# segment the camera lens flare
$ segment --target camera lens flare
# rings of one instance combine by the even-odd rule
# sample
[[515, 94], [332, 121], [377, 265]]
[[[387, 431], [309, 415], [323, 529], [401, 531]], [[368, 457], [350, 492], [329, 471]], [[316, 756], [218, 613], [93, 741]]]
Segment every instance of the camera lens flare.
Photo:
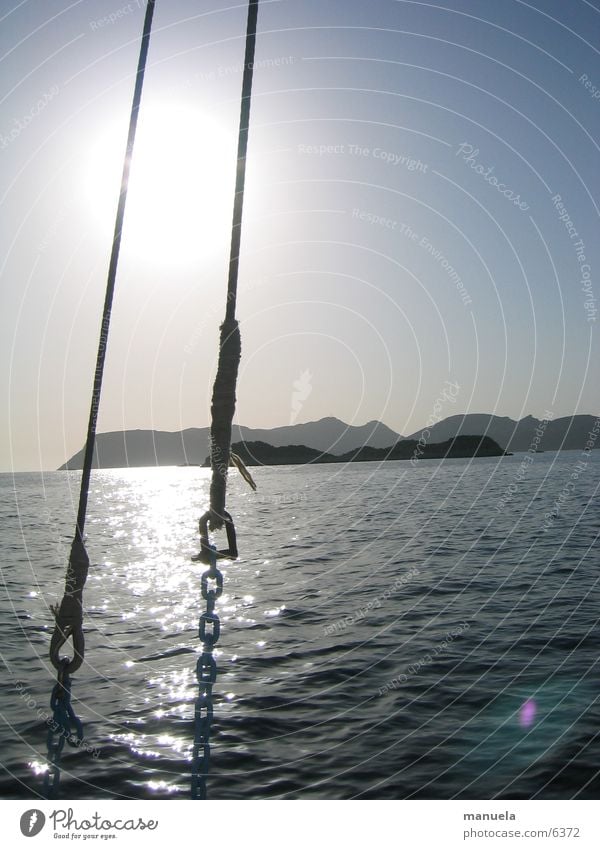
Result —
[[519, 723], [522, 728], [526, 729], [530, 728], [534, 724], [537, 711], [537, 706], [535, 700], [531, 699], [527, 699], [522, 705], [519, 711]]

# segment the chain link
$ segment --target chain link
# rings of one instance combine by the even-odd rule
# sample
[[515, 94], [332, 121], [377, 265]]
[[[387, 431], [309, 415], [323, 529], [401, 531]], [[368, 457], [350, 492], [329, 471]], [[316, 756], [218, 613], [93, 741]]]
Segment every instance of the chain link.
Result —
[[196, 664], [196, 673], [199, 689], [198, 696], [195, 702], [195, 727], [192, 763], [191, 798], [196, 799], [206, 799], [206, 780], [210, 764], [210, 733], [213, 716], [212, 689], [217, 677], [217, 666], [213, 654], [213, 650], [220, 637], [220, 619], [214, 609], [216, 601], [223, 593], [223, 575], [217, 567], [217, 555], [216, 548], [210, 544], [207, 548], [209, 559], [209, 568], [201, 575], [201, 594], [206, 603], [206, 610], [199, 617], [199, 639], [202, 644], [202, 652]]
[[79, 747], [83, 739], [83, 727], [71, 704], [71, 684], [68, 669], [70, 663], [69, 658], [62, 658], [58, 666], [57, 682], [52, 691], [50, 702], [50, 706], [53, 712], [52, 722], [49, 726], [47, 737], [47, 750], [48, 770], [45, 775], [44, 782], [44, 791], [46, 798], [54, 798], [60, 782], [60, 760], [65, 742], [72, 747]]

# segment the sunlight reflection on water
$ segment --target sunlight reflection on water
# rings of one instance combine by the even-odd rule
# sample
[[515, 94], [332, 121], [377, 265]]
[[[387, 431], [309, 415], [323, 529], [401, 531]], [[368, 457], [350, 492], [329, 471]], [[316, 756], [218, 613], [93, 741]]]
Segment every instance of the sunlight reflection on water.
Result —
[[[215, 691], [215, 771], [210, 783], [215, 797], [291, 795], [350, 797], [362, 786], [389, 798], [434, 790], [447, 798], [473, 785], [475, 796], [519, 790], [529, 794], [546, 765], [551, 774], [575, 757], [574, 745], [588, 746], [577, 769], [582, 776], [596, 763], [594, 687], [571, 679], [580, 668], [582, 680], [596, 659], [597, 575], [588, 547], [598, 528], [598, 515], [589, 513], [568, 548], [561, 551], [560, 528], [568, 533], [592, 499], [597, 479], [590, 476], [567, 507], [573, 512], [544, 536], [537, 531], [544, 503], [522, 501], [518, 516], [497, 514], [492, 507], [505, 489], [513, 458], [468, 465], [464, 463], [432, 464], [415, 469], [411, 487], [397, 487], [407, 470], [391, 463], [374, 480], [372, 467], [346, 469], [342, 488], [337, 467], [331, 480], [327, 469], [262, 469], [256, 474], [261, 493], [277, 499], [277, 510], [267, 510], [233, 477], [230, 497], [239, 517], [240, 561], [223, 564], [224, 592], [218, 603], [223, 631], [217, 650], [218, 682]], [[110, 470], [94, 474], [87, 543], [92, 561], [86, 592], [86, 664], [75, 678], [74, 694], [92, 744], [107, 752], [97, 761], [78, 753], [75, 774], [87, 782], [84, 795], [116, 794], [161, 797], [185, 794], [191, 746], [202, 566], [189, 560], [198, 550], [197, 522], [208, 498], [209, 471], [197, 468]], [[49, 676], [45, 664], [47, 609], [62, 589], [62, 563], [40, 559], [38, 587], [31, 591], [31, 576], [17, 570], [10, 604], [23, 615], [4, 642], [13, 668], [29, 681], [37, 705], [47, 705]], [[44, 745], [44, 724], [25, 712], [14, 692], [5, 714], [40, 754]], [[19, 739], [7, 748], [6, 759], [14, 773], [33, 786], [44, 760], [23, 755]], [[54, 517], [77, 479], [58, 472], [47, 484]], [[536, 459], [530, 490], [551, 475], [549, 454]], [[471, 624], [448, 648], [436, 653], [444, 634], [466, 618]], [[69, 515], [50, 530], [64, 540], [70, 532]], [[402, 673], [408, 680], [380, 695], [379, 688]], [[405, 670], [430, 654], [433, 659], [409, 677]], [[297, 502], [286, 504], [286, 493], [303, 493], [302, 513]], [[32, 538], [31, 549], [43, 551], [43, 536]], [[558, 469], [555, 488], [559, 491], [564, 476]]]

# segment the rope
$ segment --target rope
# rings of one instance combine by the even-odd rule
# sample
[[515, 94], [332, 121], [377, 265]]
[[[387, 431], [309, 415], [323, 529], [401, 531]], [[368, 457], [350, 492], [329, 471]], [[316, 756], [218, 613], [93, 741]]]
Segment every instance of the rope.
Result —
[[[217, 676], [217, 665], [212, 652], [220, 636], [220, 619], [214, 607], [223, 590], [223, 577], [217, 566], [217, 557], [223, 556], [235, 559], [238, 554], [233, 520], [225, 508], [227, 474], [230, 463], [234, 463], [254, 490], [256, 485], [240, 458], [231, 452], [231, 432], [236, 399], [235, 394], [241, 351], [241, 342], [238, 322], [235, 317], [245, 177], [258, 6], [258, 0], [249, 0], [238, 143], [236, 180], [229, 265], [226, 314], [220, 329], [219, 357], [211, 405], [211, 468], [210, 507], [199, 520], [201, 551], [191, 559], [210, 564], [201, 579], [202, 596], [206, 603], [206, 611], [200, 616], [199, 633], [202, 650], [196, 669], [199, 691], [195, 702], [194, 723], [195, 728], [191, 775], [191, 795], [193, 799], [206, 799], [206, 783], [210, 762], [210, 739], [213, 716], [213, 689]], [[226, 550], [219, 551], [209, 543], [208, 531], [220, 529], [224, 523], [226, 528], [228, 545]], [[209, 581], [217, 583], [209, 588]]]
[[211, 405], [211, 462], [212, 474], [210, 490], [210, 530], [219, 530], [227, 520], [225, 507], [227, 474], [230, 458], [232, 424], [236, 400], [235, 392], [241, 352], [241, 342], [238, 322], [235, 317], [236, 307], [242, 220], [252, 85], [256, 37], [256, 30], [259, 0], [249, 0], [238, 141], [236, 181], [233, 214], [225, 319], [220, 329], [219, 358]]
[[[93, 384], [75, 531], [67, 567], [64, 596], [58, 609], [53, 609], [56, 622], [50, 645], [50, 660], [58, 672], [57, 688], [70, 694], [70, 686], [63, 686], [63, 681], [68, 682], [69, 676], [81, 666], [84, 658], [84, 645], [82, 596], [89, 567], [89, 558], [83, 541], [96, 431], [111, 313], [121, 241], [130, 170], [147, 59], [155, 0], [147, 0], [143, 31], [130, 118], [126, 150], [123, 167], [107, 281]], [[51, 748], [49, 739], [48, 748], [52, 777], [49, 787], [53, 790], [58, 786], [60, 748]], [[73, 640], [73, 656], [71, 660], [59, 657], [60, 648], [71, 636]], [[56, 698], [53, 694], [53, 711]], [[73, 713], [72, 720], [78, 722]]]
[[249, 484], [253, 491], [256, 491], [257, 486], [251, 474], [240, 457], [232, 451], [230, 453], [230, 465], [236, 467], [246, 482]]
[[117, 210], [100, 334], [86, 442], [77, 519], [76, 535], [82, 540], [84, 529], [96, 431], [97, 418], [101, 392], [108, 335], [120, 248], [130, 169], [135, 139], [149, 44], [155, 0], [147, 0], [146, 11], [130, 119], [126, 151], [123, 167], [120, 192]]

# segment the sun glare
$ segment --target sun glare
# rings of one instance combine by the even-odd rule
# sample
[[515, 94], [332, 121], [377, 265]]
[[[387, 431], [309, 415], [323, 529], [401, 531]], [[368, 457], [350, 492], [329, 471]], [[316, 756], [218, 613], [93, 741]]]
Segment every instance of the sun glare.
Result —
[[[235, 147], [230, 136], [211, 118], [187, 105], [153, 105], [145, 107], [142, 103], [131, 170], [123, 235], [123, 247], [140, 259], [172, 265], [209, 257], [227, 241], [232, 212], [235, 172]], [[122, 126], [107, 129], [92, 148], [86, 168], [86, 186], [89, 203], [103, 228], [113, 227], [119, 190], [125, 141]]]

